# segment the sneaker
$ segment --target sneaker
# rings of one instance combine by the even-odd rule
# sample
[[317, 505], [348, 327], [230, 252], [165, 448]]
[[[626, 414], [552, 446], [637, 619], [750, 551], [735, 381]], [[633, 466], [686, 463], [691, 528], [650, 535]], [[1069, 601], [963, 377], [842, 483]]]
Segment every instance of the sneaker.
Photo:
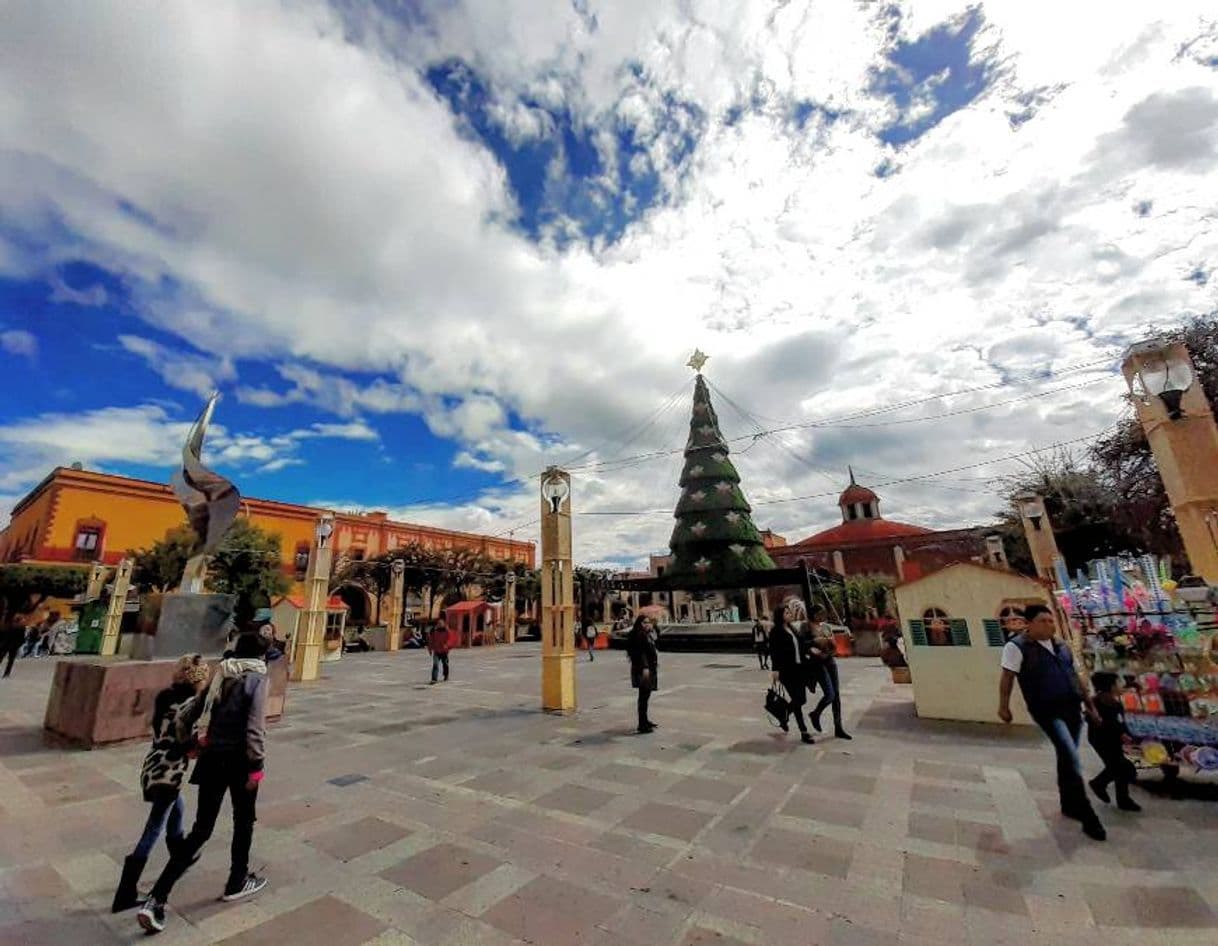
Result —
[[1092, 791], [1099, 799], [1105, 803], [1111, 803], [1111, 798], [1107, 790], [1106, 784], [1101, 783], [1098, 778], [1087, 781]]
[[1118, 809], [1128, 812], [1140, 812], [1143, 810], [1141, 805], [1130, 798], [1118, 799], [1117, 805]]
[[844, 740], [851, 741], [853, 737], [847, 733], [844, 729], [835, 729], [835, 738]]
[[810, 733], [804, 732], [801, 735], [801, 741], [806, 744], [815, 744], [814, 737]]
[[1094, 840], [1099, 841], [1105, 841], [1107, 836], [1106, 831], [1101, 822], [1096, 818], [1092, 817], [1083, 821], [1082, 826], [1083, 833]]
[[814, 729], [819, 733], [823, 731], [820, 714], [815, 712], [810, 715], [810, 720]]
[[219, 900], [226, 902], [238, 901], [254, 895], [261, 891], [267, 884], [267, 880], [263, 877], [254, 873], [250, 872], [237, 884], [230, 883]]
[[137, 914], [137, 920], [142, 929], [148, 934], [159, 933], [165, 929], [165, 905], [152, 898], [148, 898]]
[[649, 724], [640, 727], [636, 730], [640, 734], [648, 734], [654, 731], [655, 727]]

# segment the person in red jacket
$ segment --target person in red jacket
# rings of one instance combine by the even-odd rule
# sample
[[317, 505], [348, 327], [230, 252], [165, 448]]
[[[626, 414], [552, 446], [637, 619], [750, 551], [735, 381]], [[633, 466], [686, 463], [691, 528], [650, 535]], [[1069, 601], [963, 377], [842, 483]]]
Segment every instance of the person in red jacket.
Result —
[[449, 660], [449, 652], [451, 648], [449, 631], [444, 623], [438, 623], [432, 628], [428, 638], [428, 650], [432, 656], [431, 685], [436, 684], [439, 680], [441, 668], [442, 668], [444, 681], [448, 681], [450, 673]]

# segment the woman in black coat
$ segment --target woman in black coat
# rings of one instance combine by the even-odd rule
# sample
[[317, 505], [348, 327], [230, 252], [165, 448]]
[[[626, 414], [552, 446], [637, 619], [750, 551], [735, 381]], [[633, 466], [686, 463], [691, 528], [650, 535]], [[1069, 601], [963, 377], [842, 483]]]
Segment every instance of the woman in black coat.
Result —
[[[784, 689], [790, 702], [792, 712], [804, 743], [812, 744], [814, 740], [808, 730], [803, 714], [803, 707], [806, 701], [804, 657], [801, 652], [801, 644], [794, 627], [797, 617], [794, 609], [786, 603], [775, 610], [773, 627], [770, 633], [769, 647], [773, 681], [780, 683]], [[783, 730], [788, 728], [784, 723]]]
[[630, 661], [632, 686], [638, 691], [638, 733], [643, 734], [652, 732], [657, 726], [649, 720], [648, 707], [651, 692], [658, 688], [658, 653], [654, 620], [641, 614], [635, 621], [627, 639], [627, 655]]

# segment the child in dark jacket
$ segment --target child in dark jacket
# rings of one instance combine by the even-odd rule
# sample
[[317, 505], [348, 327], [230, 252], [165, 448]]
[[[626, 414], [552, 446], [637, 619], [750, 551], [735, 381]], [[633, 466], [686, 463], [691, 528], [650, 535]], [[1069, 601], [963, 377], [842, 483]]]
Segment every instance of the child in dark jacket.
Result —
[[1129, 787], [1136, 781], [1136, 768], [1124, 753], [1123, 744], [1128, 735], [1121, 698], [1122, 685], [1119, 676], [1114, 673], [1101, 671], [1093, 674], [1091, 680], [1094, 693], [1094, 704], [1100, 719], [1099, 724], [1088, 724], [1088, 740], [1106, 766], [1089, 784], [1096, 796], [1106, 803], [1111, 801], [1107, 788], [1110, 783], [1114, 784], [1118, 809], [1133, 812], [1141, 811], [1141, 806], [1130, 798]]
[[125, 860], [119, 884], [112, 903], [112, 912], [121, 912], [139, 905], [137, 885], [148, 858], [162, 831], [166, 827], [166, 842], [171, 854], [183, 841], [182, 825], [185, 807], [181, 795], [181, 786], [189, 764], [188, 744], [178, 739], [175, 729], [176, 717], [186, 711], [208, 681], [210, 668], [199, 654], [179, 658], [171, 686], [160, 692], [155, 699], [152, 723], [153, 742], [141, 768], [141, 783], [144, 799], [152, 805], [142, 835], [133, 851]]
[[265, 658], [269, 639], [258, 633], [243, 633], [236, 641], [232, 656], [221, 661], [205, 694], [174, 721], [180, 736], [188, 739], [192, 733], [200, 754], [190, 781], [199, 787], [197, 817], [189, 835], [176, 849], [137, 916], [140, 924], [148, 934], [162, 931], [165, 924], [165, 904], [174, 885], [195, 860], [212, 833], [225, 795], [231, 796], [234, 823], [229, 880], [220, 899], [230, 902], [251, 896], [266, 886], [266, 879], [248, 870], [258, 788], [263, 776], [266, 702], [269, 688]]

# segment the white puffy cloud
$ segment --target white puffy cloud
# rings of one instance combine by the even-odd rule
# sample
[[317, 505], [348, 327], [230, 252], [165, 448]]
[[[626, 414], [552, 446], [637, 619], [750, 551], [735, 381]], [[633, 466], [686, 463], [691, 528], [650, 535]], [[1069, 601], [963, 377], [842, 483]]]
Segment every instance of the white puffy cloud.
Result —
[[231, 360], [170, 348], [144, 337], [122, 334], [117, 337], [118, 344], [127, 352], [142, 358], [170, 387], [195, 393], [202, 398], [206, 398], [219, 387], [220, 382], [235, 380], [236, 372]]
[[[29, 273], [31, 247], [48, 246], [45, 265], [70, 251], [124, 275], [140, 317], [218, 359], [270, 358], [279, 378], [241, 378], [240, 399], [269, 408], [305, 402], [346, 418], [407, 409], [459, 444], [456, 462], [524, 478], [554, 459], [663, 451], [682, 442], [688, 394], [666, 401], [694, 344], [713, 353], [709, 377], [763, 423], [812, 420], [922, 397], [945, 398], [894, 416], [922, 422], [888, 427], [819, 428], [734, 445], [761, 524], [798, 534], [835, 518], [832, 499], [768, 503], [836, 488], [846, 462], [888, 478], [955, 466], [1093, 432], [1117, 416], [1121, 383], [1110, 371], [1092, 384], [978, 413], [934, 415], [1003, 401], [1033, 385], [948, 397], [953, 391], [1107, 358], [1148, 327], [1218, 307], [1218, 282], [1185, 278], [1218, 252], [1215, 123], [1214, 17], [1207, 3], [1139, 4], [983, 2], [970, 54], [993, 75], [985, 93], [901, 148], [883, 143], [878, 130], [923, 116], [948, 79], [925, 76], [905, 114], [872, 81], [895, 44], [964, 18], [975, 2], [909, 0], [896, 4], [719, 1], [695, 6], [671, 0], [575, 4], [560, 0], [439, 4], [424, 28], [404, 32], [359, 7], [345, 19], [311, 3], [251, 6], [223, 0], [110, 6], [10, 3], [0, 41], [0, 214], [27, 241], [0, 240], [0, 267]], [[566, 112], [612, 167], [624, 162], [656, 172], [660, 198], [613, 240], [560, 242], [580, 226], [560, 216], [533, 242], [513, 228], [518, 209], [504, 169], [420, 78], [422, 70], [458, 58], [487, 83], [492, 119], [517, 143], [552, 135], [552, 112]], [[577, 472], [577, 498], [584, 511], [672, 508], [679, 456]], [[987, 481], [1011, 464], [962, 473], [963, 482], [893, 486], [885, 512], [938, 525], [984, 518], [998, 500]], [[669, 524], [663, 516], [581, 518], [580, 553], [590, 559], [638, 555], [665, 544]], [[536, 516], [533, 489], [513, 488], [472, 501], [404, 509], [494, 531]], [[719, 403], [729, 434], [748, 436], [756, 428]], [[619, 154], [616, 133], [629, 131], [642, 150]], [[802, 127], [791, 118], [797, 103], [817, 104]], [[607, 175], [599, 200], [616, 200]], [[566, 193], [556, 164], [553, 195]]]

